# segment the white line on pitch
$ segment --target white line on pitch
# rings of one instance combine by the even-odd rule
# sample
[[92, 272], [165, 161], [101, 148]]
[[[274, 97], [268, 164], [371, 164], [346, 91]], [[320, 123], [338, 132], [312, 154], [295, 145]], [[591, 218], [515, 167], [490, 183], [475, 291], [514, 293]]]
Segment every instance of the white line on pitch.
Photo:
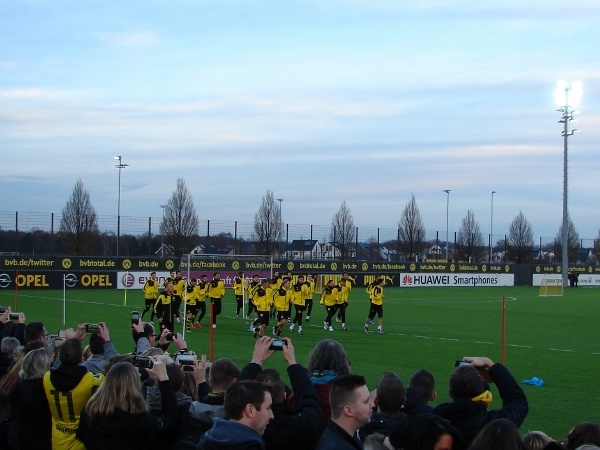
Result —
[[430, 339], [431, 337], [429, 336], [415, 335], [412, 337], [419, 338]]
[[549, 350], [553, 351], [566, 352], [573, 352], [573, 350], [566, 349], [562, 349], [550, 348]]
[[492, 342], [479, 341], [475, 341], [475, 343], [482, 344], [490, 345], [494, 345], [494, 343]]
[[439, 338], [440, 340], [455, 341], [459, 341], [459, 339], [453, 338], [446, 338], [443, 337]]
[[531, 346], [525, 345], [508, 344], [509, 347], [527, 348], [532, 348]]

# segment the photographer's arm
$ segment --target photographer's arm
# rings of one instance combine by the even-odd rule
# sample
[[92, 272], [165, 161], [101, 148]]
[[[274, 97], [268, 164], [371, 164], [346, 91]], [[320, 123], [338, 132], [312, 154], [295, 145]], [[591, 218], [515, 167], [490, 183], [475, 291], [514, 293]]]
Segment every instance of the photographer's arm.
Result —
[[265, 335], [256, 341], [251, 362], [244, 367], [240, 375], [239, 380], [249, 379], [254, 380], [258, 374], [262, 371], [262, 364], [275, 352], [269, 349], [273, 341], [273, 339]]

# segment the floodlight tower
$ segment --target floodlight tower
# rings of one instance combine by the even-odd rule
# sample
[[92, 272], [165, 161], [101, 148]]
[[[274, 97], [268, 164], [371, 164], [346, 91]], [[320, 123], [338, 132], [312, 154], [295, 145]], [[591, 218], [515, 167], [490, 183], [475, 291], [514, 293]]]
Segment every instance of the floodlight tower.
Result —
[[449, 235], [449, 219], [448, 221], [449, 215], [449, 194], [451, 190], [447, 189], [442, 191], [447, 194], [447, 198], [446, 219], [446, 262], [448, 262], [448, 253], [449, 241], [448, 243]]
[[120, 215], [121, 193], [121, 170], [129, 165], [122, 163], [122, 156], [115, 156], [114, 159], [119, 161], [115, 166], [118, 170], [119, 173], [118, 178], [118, 206], [117, 229], [117, 237], [116, 252], [116, 256], [119, 257], [119, 251], [120, 229]]
[[557, 111], [562, 114], [561, 120], [558, 122], [563, 124], [563, 130], [561, 134], [563, 138], [564, 152], [563, 159], [563, 207], [562, 230], [562, 262], [561, 266], [563, 286], [567, 286], [568, 278], [567, 271], [568, 273], [568, 137], [579, 131], [575, 129], [569, 130], [569, 123], [574, 120], [574, 115], [579, 112], [572, 110], [580, 104], [582, 89], [582, 85], [580, 81], [574, 82], [569, 85], [564, 81], [559, 81], [556, 86], [554, 93], [555, 103], [558, 107]]
[[491, 195], [491, 211], [490, 232], [490, 254], [489, 263], [492, 264], [493, 260], [493, 214], [494, 198], [494, 194], [497, 192], [492, 190]]

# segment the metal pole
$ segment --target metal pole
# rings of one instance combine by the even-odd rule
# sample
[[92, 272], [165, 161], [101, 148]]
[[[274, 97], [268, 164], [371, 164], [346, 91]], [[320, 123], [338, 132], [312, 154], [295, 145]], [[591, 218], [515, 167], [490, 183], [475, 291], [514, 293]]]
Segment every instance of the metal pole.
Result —
[[128, 164], [122, 164], [122, 156], [115, 156], [113, 159], [118, 160], [118, 164], [115, 164], [115, 166], [118, 170], [118, 206], [117, 229], [116, 255], [118, 258], [119, 254], [120, 229], [120, 213], [121, 181], [121, 169], [122, 169], [128, 166]]
[[444, 191], [447, 195], [447, 199], [446, 228], [446, 262], [448, 262], [448, 252], [449, 240], [448, 242], [449, 236], [449, 194], [451, 190], [444, 190]]
[[491, 211], [490, 232], [490, 257], [489, 262], [491, 265], [493, 257], [493, 214], [494, 194], [497, 192], [492, 190], [491, 195]]

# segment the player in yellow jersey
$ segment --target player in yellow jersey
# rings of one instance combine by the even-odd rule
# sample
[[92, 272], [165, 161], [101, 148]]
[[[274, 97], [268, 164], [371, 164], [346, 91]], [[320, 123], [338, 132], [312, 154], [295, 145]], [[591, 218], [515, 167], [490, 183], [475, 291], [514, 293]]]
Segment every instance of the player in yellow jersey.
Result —
[[[185, 291], [187, 282], [185, 278], [182, 277], [182, 272], [177, 270], [175, 279], [173, 282], [173, 298], [177, 311], [181, 310], [181, 304]], [[177, 316], [177, 322], [180, 323], [180, 318]]]
[[159, 288], [159, 284], [158, 280], [156, 276], [156, 272], [151, 272], [150, 277], [145, 283], [142, 289], [144, 294], [145, 308], [141, 315], [141, 319], [149, 311], [151, 311], [151, 316], [150, 321], [154, 321], [154, 305], [158, 296]]
[[[52, 450], [85, 450], [84, 444], [76, 438], [76, 434], [79, 424], [81, 411], [97, 388], [104, 382], [104, 374], [94, 374], [79, 364], [83, 361], [83, 350], [80, 338], [76, 337], [64, 341], [60, 348], [60, 366], [46, 372], [42, 381], [52, 417]], [[76, 332], [83, 337], [81, 325]]]
[[213, 274], [213, 280], [209, 283], [208, 294], [209, 295], [212, 308], [212, 327], [216, 329], [216, 322], [217, 316], [221, 314], [222, 308], [222, 299], [225, 294], [225, 285], [223, 280], [221, 280], [219, 271]]
[[384, 299], [383, 286], [384, 281], [383, 278], [379, 278], [375, 281], [375, 285], [372, 290], [371, 293], [370, 310], [365, 322], [364, 329], [366, 333], [369, 333], [369, 323], [372, 322], [376, 314], [378, 317], [377, 334], [383, 334], [382, 329], [383, 312], [383, 308], [382, 304]]
[[[247, 289], [248, 307], [246, 315], [246, 320], [250, 320], [250, 316], [253, 311], [255, 307], [252, 301], [252, 298], [254, 290], [261, 285], [258, 275], [252, 275], [252, 281], [248, 284]], [[257, 318], [257, 315], [255, 311], [254, 318]]]
[[309, 291], [305, 300], [306, 310], [306, 322], [310, 322], [310, 317], [312, 310], [313, 302], [313, 298], [315, 291], [315, 282], [312, 275], [308, 273], [307, 278], [305, 284], [309, 287]]
[[324, 329], [333, 332], [334, 330], [332, 326], [332, 319], [334, 315], [337, 310], [337, 303], [339, 294], [339, 290], [335, 285], [333, 280], [329, 280], [326, 287], [323, 291], [320, 298], [320, 304], [326, 307], [327, 313], [327, 317], [324, 323]]
[[290, 326], [290, 331], [294, 332], [295, 325], [298, 324], [298, 333], [303, 335], [302, 323], [302, 319], [303, 313], [305, 309], [306, 303], [306, 299], [309, 295], [310, 289], [304, 280], [304, 275], [298, 275], [298, 281], [292, 287], [292, 302], [295, 309], [295, 313], [294, 317]]
[[264, 335], [264, 329], [269, 325], [270, 311], [273, 301], [271, 288], [269, 286], [269, 279], [263, 279], [260, 286], [253, 290], [252, 301], [257, 311], [258, 317], [252, 324], [255, 338], [258, 335]]
[[279, 289], [275, 290], [273, 296], [273, 301], [277, 314], [277, 325], [273, 327], [273, 334], [277, 337], [281, 337], [281, 334], [289, 316], [290, 306], [292, 302], [292, 292], [290, 288], [290, 280], [285, 277]]
[[239, 317], [240, 311], [243, 310], [244, 298], [244, 291], [247, 286], [247, 282], [244, 276], [243, 272], [239, 272], [237, 277], [234, 278], [233, 283], [233, 287], [234, 293], [236, 300], [236, 317]]
[[347, 286], [351, 283], [342, 278], [338, 285], [338, 292], [339, 292], [337, 304], [338, 312], [338, 317], [336, 317], [336, 321], [342, 323], [341, 331], [347, 331], [346, 324], [346, 313], [345, 313], [348, 302], [349, 293], [350, 289]]
[[198, 311], [197, 300], [199, 293], [197, 282], [196, 278], [191, 278], [189, 284], [185, 290], [184, 296], [186, 308], [186, 331], [191, 333], [191, 328], [195, 317]]
[[200, 312], [200, 317], [194, 317], [193, 324], [190, 326], [197, 328], [202, 328], [201, 321], [206, 313], [206, 298], [208, 294], [209, 283], [206, 275], [202, 274], [198, 283], [196, 287], [196, 310]]

